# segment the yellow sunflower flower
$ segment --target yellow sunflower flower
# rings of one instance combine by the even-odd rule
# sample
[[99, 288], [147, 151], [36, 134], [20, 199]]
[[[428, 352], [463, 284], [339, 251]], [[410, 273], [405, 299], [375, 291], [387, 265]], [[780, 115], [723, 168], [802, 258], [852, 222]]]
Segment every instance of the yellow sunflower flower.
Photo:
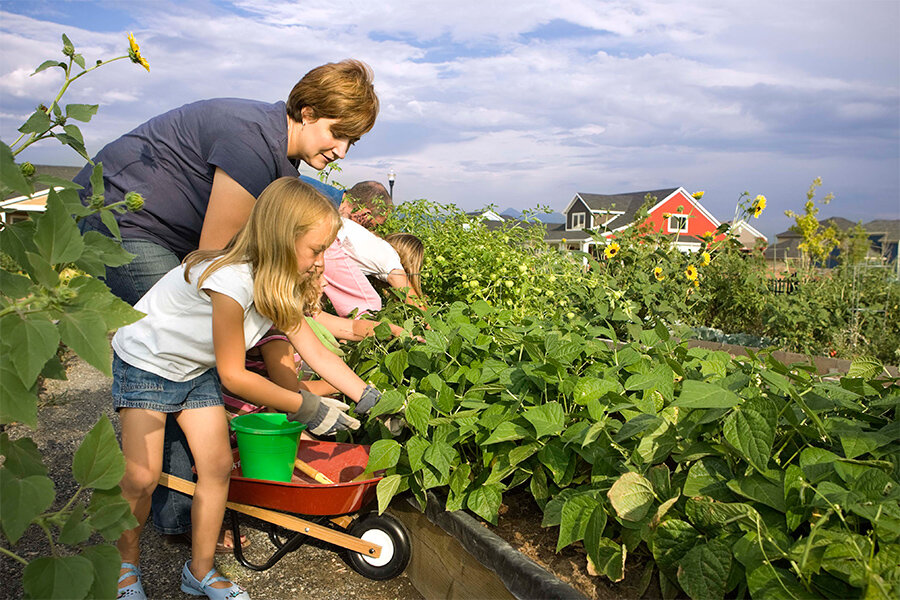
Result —
[[618, 254], [620, 249], [620, 245], [616, 242], [613, 242], [604, 248], [604, 253], [606, 257], [610, 259], [614, 257]]
[[751, 210], [754, 218], [758, 218], [761, 213], [766, 207], [767, 201], [766, 197], [762, 195], [758, 195], [751, 206]]
[[141, 56], [140, 49], [134, 37], [133, 33], [128, 33], [129, 47], [129, 56], [132, 62], [141, 65], [149, 72], [150, 70], [149, 63], [145, 58]]
[[694, 265], [689, 265], [684, 272], [687, 279], [691, 281], [696, 281], [698, 277], [698, 271]]
[[658, 266], [653, 269], [653, 274], [657, 281], [661, 281], [665, 279], [665, 275], [663, 273], [663, 269]]
[[709, 265], [711, 261], [711, 257], [709, 253], [704, 251], [701, 255], [701, 266], [707, 266]]
[[697, 200], [699, 200], [704, 196], [705, 192], [706, 191], [697, 191], [692, 194], [692, 197]]

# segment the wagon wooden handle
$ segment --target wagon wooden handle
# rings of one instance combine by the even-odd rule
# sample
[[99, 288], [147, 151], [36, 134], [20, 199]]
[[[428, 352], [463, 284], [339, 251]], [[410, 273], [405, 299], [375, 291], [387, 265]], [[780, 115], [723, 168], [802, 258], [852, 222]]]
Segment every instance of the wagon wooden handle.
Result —
[[296, 457], [294, 466], [307, 475], [311, 477], [316, 481], [323, 484], [334, 484], [335, 482], [307, 463]]
[[[289, 515], [262, 508], [228, 501], [225, 507], [280, 526], [290, 530], [302, 533], [314, 538], [319, 539], [356, 552], [364, 556], [375, 558], [380, 558], [382, 546], [370, 543], [359, 538]], [[177, 491], [193, 496], [196, 484], [192, 482], [166, 473], [162, 473], [158, 483]]]

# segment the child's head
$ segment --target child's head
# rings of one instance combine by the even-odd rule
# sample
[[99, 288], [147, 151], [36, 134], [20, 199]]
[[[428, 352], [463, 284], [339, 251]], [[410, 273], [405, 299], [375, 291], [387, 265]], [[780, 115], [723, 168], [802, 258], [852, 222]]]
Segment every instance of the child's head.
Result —
[[369, 229], [373, 229], [383, 223], [393, 208], [392, 199], [387, 189], [379, 182], [370, 180], [357, 183], [345, 191], [344, 198], [339, 208], [340, 213], [342, 217], [348, 218]]
[[387, 236], [385, 240], [397, 251], [411, 288], [417, 296], [422, 297], [420, 272], [423, 264], [424, 256], [424, 244], [417, 236], [407, 233], [395, 233]]
[[373, 85], [373, 73], [369, 66], [358, 60], [347, 59], [336, 63], [329, 63], [312, 69], [294, 86], [287, 100], [287, 114], [293, 120], [299, 123], [305, 120], [301, 114], [304, 107], [311, 109], [310, 119], [335, 119], [339, 122], [330, 129], [334, 136], [354, 140], [358, 139], [373, 127], [379, 108], [379, 103]]
[[247, 222], [223, 250], [192, 253], [186, 260], [188, 269], [206, 259], [219, 257], [202, 274], [198, 282], [199, 287], [207, 275], [224, 265], [245, 262], [251, 263], [254, 275], [254, 306], [260, 314], [272, 320], [275, 326], [282, 331], [289, 331], [301, 323], [304, 313], [312, 309], [319, 300], [320, 290], [316, 282], [322, 268], [322, 254], [333, 241], [340, 226], [340, 218], [332, 203], [310, 185], [294, 177], [282, 177], [265, 188], [254, 205]]

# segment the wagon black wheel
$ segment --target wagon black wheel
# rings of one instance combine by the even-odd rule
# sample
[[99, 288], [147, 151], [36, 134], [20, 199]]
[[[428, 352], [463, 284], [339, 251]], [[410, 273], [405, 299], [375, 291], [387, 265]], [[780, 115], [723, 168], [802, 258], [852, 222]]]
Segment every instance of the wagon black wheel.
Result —
[[374, 580], [385, 580], [393, 578], [401, 574], [408, 564], [411, 554], [411, 548], [409, 535], [405, 527], [395, 519], [386, 515], [369, 515], [358, 520], [349, 530], [349, 534], [382, 547], [381, 556], [376, 559], [353, 551], [347, 551], [345, 555], [348, 563], [351, 567], [366, 578]]

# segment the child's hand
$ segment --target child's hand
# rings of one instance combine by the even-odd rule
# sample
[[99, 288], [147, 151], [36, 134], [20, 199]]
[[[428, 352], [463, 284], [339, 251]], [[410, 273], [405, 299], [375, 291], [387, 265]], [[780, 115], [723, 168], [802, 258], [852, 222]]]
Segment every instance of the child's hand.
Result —
[[[288, 415], [288, 420], [306, 423], [308, 433], [319, 436], [330, 436], [341, 430], [356, 429], [360, 428], [360, 421], [344, 413], [348, 405], [338, 402], [324, 402], [322, 398], [304, 390], [299, 391], [303, 397], [303, 402], [300, 408], [294, 413]], [[345, 407], [341, 409], [338, 405]]]

